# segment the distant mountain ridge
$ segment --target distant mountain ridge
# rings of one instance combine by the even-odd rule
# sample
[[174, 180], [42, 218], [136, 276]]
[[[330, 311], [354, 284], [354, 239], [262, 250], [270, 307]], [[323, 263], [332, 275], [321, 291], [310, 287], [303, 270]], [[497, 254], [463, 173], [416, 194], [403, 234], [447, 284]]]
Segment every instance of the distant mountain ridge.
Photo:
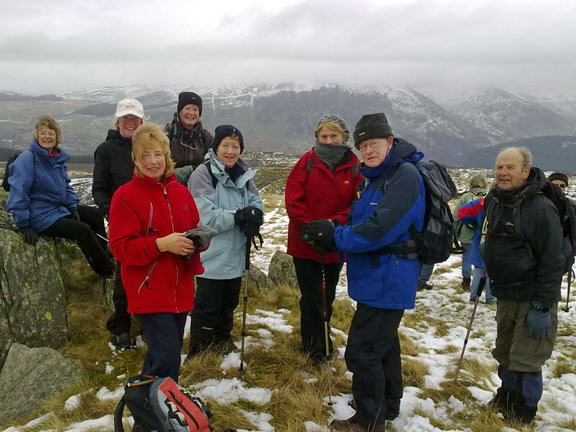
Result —
[[[277, 85], [233, 86], [217, 88], [198, 88], [135, 86], [77, 90], [56, 95], [59, 100], [18, 98], [17, 94], [0, 92], [0, 147], [21, 147], [29, 141], [34, 118], [41, 113], [50, 113], [63, 123], [65, 147], [72, 154], [90, 154], [105, 137], [107, 129], [112, 127], [112, 118], [117, 100], [127, 97], [137, 98], [143, 103], [148, 119], [161, 124], [171, 121], [179, 92], [185, 90], [197, 91], [203, 97], [204, 105], [202, 119], [204, 126], [211, 130], [218, 124], [229, 123], [237, 125], [242, 131], [250, 149], [300, 154], [314, 145], [313, 131], [317, 121], [323, 114], [334, 113], [342, 117], [352, 132], [356, 121], [365, 113], [382, 111], [386, 113], [395, 135], [414, 143], [426, 156], [453, 166], [468, 164], [471, 155], [478, 149], [538, 136], [576, 136], [576, 99], [538, 99], [527, 96], [519, 96], [501, 89], [491, 89], [456, 103], [442, 104], [408, 87], [353, 88], [331, 84], [316, 86], [289, 83]], [[569, 145], [566, 160], [576, 161], [576, 151]]]

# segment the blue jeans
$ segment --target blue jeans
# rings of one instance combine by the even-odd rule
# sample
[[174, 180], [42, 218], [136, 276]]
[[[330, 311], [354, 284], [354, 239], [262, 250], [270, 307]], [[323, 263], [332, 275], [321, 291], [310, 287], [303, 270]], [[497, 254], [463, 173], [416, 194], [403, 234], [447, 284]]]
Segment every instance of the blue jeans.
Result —
[[421, 263], [419, 272], [418, 281], [420, 283], [427, 283], [431, 276], [434, 270], [434, 264], [422, 264]]
[[[475, 300], [484, 269], [484, 267], [475, 267], [474, 274], [471, 286], [470, 300], [473, 301]], [[490, 280], [486, 274], [486, 281], [484, 289], [485, 289], [485, 295], [486, 301], [491, 302], [495, 301], [495, 297], [491, 295], [490, 286]]]
[[461, 243], [462, 249], [462, 277], [465, 278], [470, 278], [472, 273], [472, 267], [470, 259], [471, 259], [472, 244]]

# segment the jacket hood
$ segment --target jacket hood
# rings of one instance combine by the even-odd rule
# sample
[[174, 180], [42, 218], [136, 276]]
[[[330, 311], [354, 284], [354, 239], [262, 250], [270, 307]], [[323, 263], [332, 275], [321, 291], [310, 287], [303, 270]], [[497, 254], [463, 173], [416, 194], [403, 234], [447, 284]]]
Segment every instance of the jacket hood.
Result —
[[48, 160], [49, 162], [54, 163], [60, 162], [61, 163], [66, 162], [69, 158], [66, 152], [61, 149], [59, 149], [56, 155], [51, 155], [42, 147], [39, 144], [36, 140], [32, 140], [29, 146], [29, 150], [35, 154]]

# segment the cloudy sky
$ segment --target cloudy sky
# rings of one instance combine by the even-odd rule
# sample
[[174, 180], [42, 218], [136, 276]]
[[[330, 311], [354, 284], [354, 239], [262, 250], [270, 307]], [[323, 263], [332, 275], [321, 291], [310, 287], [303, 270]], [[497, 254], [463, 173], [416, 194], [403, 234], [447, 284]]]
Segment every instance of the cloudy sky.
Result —
[[292, 82], [313, 83], [331, 82], [357, 86], [407, 85], [432, 95], [453, 94], [479, 87], [498, 87], [540, 96], [576, 96], [576, 0], [173, 0], [45, 0], [0, 0], [0, 89], [32, 94], [61, 92], [81, 88], [137, 84], [191, 86]]

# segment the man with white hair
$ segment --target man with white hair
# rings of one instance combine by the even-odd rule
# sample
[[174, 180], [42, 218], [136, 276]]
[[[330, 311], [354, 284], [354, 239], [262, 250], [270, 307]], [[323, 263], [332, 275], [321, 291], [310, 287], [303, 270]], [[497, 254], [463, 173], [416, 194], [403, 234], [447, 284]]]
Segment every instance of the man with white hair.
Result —
[[557, 326], [557, 303], [560, 299], [560, 288], [564, 262], [562, 247], [562, 231], [558, 212], [554, 204], [540, 192], [546, 184], [546, 177], [540, 169], [532, 166], [532, 155], [526, 147], [504, 148], [497, 156], [495, 167], [496, 186], [487, 196], [484, 204], [486, 212], [484, 259], [491, 282], [492, 293], [497, 297], [497, 334], [493, 356], [499, 363], [498, 374], [503, 382], [491, 404], [508, 418], [527, 424], [533, 421], [543, 390], [543, 382], [541, 368], [551, 355], [555, 342]]

